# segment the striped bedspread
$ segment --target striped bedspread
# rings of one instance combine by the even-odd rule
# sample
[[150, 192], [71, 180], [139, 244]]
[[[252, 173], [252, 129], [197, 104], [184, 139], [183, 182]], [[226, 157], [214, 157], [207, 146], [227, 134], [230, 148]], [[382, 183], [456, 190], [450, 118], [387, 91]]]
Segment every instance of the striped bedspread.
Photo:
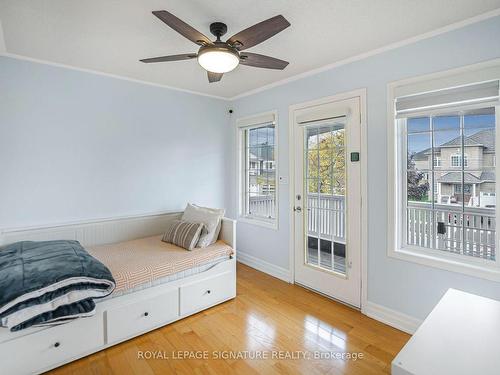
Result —
[[144, 284], [152, 284], [156, 280], [206, 264], [225, 256], [227, 257], [233, 254], [233, 249], [221, 240], [205, 248], [196, 248], [191, 251], [186, 250], [175, 245], [161, 241], [162, 236], [153, 236], [124, 242], [90, 247], [86, 248], [89, 253], [108, 267], [114, 277], [116, 285], [114, 293], [119, 294], [125, 290], [134, 289]]

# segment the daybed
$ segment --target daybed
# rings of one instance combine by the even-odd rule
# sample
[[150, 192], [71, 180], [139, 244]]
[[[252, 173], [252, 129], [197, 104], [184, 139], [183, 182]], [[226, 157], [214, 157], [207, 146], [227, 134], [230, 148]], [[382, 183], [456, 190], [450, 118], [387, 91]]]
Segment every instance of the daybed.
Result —
[[233, 220], [223, 218], [219, 240], [208, 248], [189, 251], [159, 241], [170, 220], [180, 219], [181, 212], [114, 219], [50, 227], [7, 230], [0, 233], [0, 246], [23, 240], [40, 241], [58, 239], [78, 240], [91, 254], [109, 267], [117, 283], [115, 291], [97, 304], [96, 315], [53, 327], [31, 328], [12, 333], [7, 328], [0, 328], [0, 364], [2, 374], [26, 374], [43, 372], [175, 321], [235, 297], [236, 293], [235, 224]]

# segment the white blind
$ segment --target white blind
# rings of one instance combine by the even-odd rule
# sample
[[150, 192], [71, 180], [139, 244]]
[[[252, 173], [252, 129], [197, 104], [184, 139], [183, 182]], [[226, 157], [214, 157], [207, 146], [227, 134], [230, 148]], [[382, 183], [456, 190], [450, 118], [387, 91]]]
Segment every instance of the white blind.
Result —
[[338, 103], [329, 103], [311, 107], [296, 111], [296, 120], [298, 124], [303, 124], [322, 121], [327, 120], [335, 119], [345, 117], [349, 114], [349, 108], [347, 107], [344, 108], [339, 106]]
[[237, 126], [240, 127], [246, 127], [267, 124], [275, 124], [275, 114], [271, 112], [263, 114], [249, 117], [240, 119], [237, 120]]
[[493, 106], [498, 104], [499, 100], [499, 80], [493, 80], [491, 81], [483, 82], [448, 88], [400, 97], [397, 97], [395, 103], [396, 117], [401, 118], [413, 116], [427, 112], [452, 109], [459, 107], [476, 107], [479, 105], [486, 106]]

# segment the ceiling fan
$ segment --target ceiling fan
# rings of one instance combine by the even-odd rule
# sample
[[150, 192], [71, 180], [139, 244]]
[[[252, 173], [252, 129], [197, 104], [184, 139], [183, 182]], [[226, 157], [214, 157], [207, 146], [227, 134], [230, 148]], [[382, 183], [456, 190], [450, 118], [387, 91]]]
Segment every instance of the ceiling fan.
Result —
[[145, 63], [153, 63], [197, 59], [199, 63], [208, 72], [208, 79], [210, 83], [220, 81], [224, 73], [231, 71], [240, 64], [260, 68], [283, 70], [289, 63], [279, 59], [255, 53], [241, 52], [266, 40], [290, 26], [289, 22], [281, 15], [276, 16], [252, 26], [234, 35], [224, 42], [220, 39], [227, 31], [226, 24], [219, 22], [211, 23], [210, 31], [217, 39], [212, 42], [208, 37], [198, 31], [172, 14], [164, 10], [151, 12], [170, 27], [188, 39], [201, 46], [197, 53], [183, 54], [150, 58], [139, 60]]

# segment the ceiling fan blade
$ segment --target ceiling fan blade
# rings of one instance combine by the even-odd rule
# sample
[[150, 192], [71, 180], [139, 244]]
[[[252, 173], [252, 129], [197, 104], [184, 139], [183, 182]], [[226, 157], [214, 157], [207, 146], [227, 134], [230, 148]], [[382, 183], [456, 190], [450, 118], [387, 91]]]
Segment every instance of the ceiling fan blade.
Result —
[[164, 62], [177, 61], [193, 59], [197, 57], [196, 53], [192, 54], [185, 54], [173, 55], [150, 58], [143, 59], [139, 60], [144, 63], [151, 63]]
[[264, 55], [253, 53], [242, 53], [240, 56], [240, 64], [254, 67], [272, 69], [283, 70], [289, 63], [289, 62], [272, 57]]
[[208, 71], [207, 70], [208, 78], [209, 83], [217, 82], [220, 81], [223, 75], [223, 73], [216, 73]]
[[192, 27], [172, 14], [164, 10], [160, 10], [151, 12], [162, 21], [170, 27], [188, 39], [195, 43], [199, 45], [212, 44], [212, 42], [209, 38]]
[[267, 20], [263, 21], [248, 28], [234, 35], [226, 41], [235, 47], [239, 50], [247, 49], [256, 45], [268, 39], [290, 26], [290, 24], [282, 15], [278, 15]]

